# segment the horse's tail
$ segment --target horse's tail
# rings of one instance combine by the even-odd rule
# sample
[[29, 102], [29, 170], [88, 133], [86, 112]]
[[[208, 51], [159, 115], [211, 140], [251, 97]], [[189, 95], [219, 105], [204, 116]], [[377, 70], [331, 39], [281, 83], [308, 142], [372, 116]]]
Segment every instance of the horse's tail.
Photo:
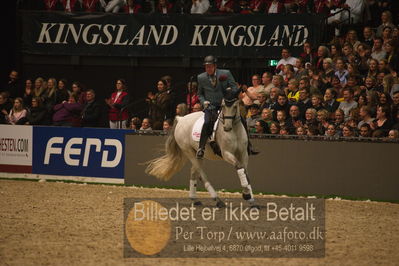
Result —
[[161, 180], [166, 181], [170, 180], [172, 176], [182, 169], [181, 168], [185, 165], [186, 159], [182, 151], [178, 145], [176, 141], [174, 136], [175, 130], [178, 120], [176, 119], [174, 124], [167, 138], [165, 145], [165, 155], [154, 159], [148, 162], [148, 165], [145, 171], [147, 174], [152, 175], [156, 177]]

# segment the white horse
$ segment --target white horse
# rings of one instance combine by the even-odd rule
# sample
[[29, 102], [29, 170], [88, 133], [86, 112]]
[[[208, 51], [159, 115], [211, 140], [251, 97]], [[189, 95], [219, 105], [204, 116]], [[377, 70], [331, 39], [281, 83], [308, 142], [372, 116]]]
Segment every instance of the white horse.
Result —
[[[217, 207], [224, 207], [225, 203], [219, 198], [216, 192], [208, 180], [207, 176], [202, 166], [203, 160], [196, 158], [196, 152], [200, 143], [191, 137], [194, 124], [205, 113], [201, 112], [195, 112], [183, 117], [177, 117], [174, 125], [165, 143], [165, 155], [150, 161], [147, 166], [146, 173], [154, 176], [161, 180], [167, 181], [184, 166], [187, 157], [192, 164], [191, 171], [189, 197], [193, 200], [195, 205], [200, 205], [201, 203], [197, 198], [196, 189], [198, 180], [202, 181], [209, 194], [216, 202]], [[221, 151], [222, 159], [234, 166], [235, 167], [243, 190], [242, 191], [243, 198], [249, 202], [251, 206], [254, 206], [254, 199], [251, 186], [247, 174], [248, 156], [247, 147], [248, 143], [247, 134], [241, 121], [239, 107], [239, 101], [235, 99], [230, 102], [223, 100], [219, 117], [219, 121], [215, 134], [215, 139], [219, 146]], [[204, 158], [212, 160], [221, 159], [219, 156], [215, 155], [208, 142]]]

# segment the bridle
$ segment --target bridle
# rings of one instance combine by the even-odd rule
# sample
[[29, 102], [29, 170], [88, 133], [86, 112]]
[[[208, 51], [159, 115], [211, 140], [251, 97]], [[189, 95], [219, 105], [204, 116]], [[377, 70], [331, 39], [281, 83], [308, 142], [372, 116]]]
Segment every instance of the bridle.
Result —
[[[225, 122], [225, 120], [232, 120], [233, 125], [236, 122], [241, 119], [239, 118], [241, 117], [237, 116], [237, 112], [232, 116], [228, 116], [224, 115], [223, 108], [222, 109], [220, 113], [220, 119], [223, 125]], [[224, 102], [227, 107], [230, 107], [239, 99], [235, 98], [234, 99], [228, 100], [224, 99]]]

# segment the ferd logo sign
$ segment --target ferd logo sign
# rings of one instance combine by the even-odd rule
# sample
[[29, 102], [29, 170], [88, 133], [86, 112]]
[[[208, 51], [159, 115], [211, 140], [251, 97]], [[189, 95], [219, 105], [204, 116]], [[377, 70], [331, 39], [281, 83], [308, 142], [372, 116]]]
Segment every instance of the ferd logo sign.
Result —
[[93, 128], [71, 128], [49, 127], [35, 127], [33, 133], [33, 173], [40, 174], [68, 175], [75, 176], [105, 177], [110, 178], [123, 178], [124, 170], [124, 137], [128, 130], [95, 129]]

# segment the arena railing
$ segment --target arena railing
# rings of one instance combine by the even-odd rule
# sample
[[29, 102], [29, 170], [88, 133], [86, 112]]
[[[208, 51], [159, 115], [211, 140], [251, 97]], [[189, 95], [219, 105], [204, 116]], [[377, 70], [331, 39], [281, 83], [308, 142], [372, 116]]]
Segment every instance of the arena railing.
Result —
[[[342, 137], [318, 136], [296, 135], [285, 135], [263, 134], [250, 134], [250, 139], [265, 139], [288, 140], [292, 140], [313, 141], [317, 141], [352, 142], [375, 143], [386, 143], [399, 144], [399, 139], [391, 139], [386, 137], [382, 138], [362, 137]], [[161, 136], [166, 136], [170, 133], [160, 130], [154, 130], [148, 131], [142, 130], [132, 131], [131, 135], [132, 134], [138, 135]]]

